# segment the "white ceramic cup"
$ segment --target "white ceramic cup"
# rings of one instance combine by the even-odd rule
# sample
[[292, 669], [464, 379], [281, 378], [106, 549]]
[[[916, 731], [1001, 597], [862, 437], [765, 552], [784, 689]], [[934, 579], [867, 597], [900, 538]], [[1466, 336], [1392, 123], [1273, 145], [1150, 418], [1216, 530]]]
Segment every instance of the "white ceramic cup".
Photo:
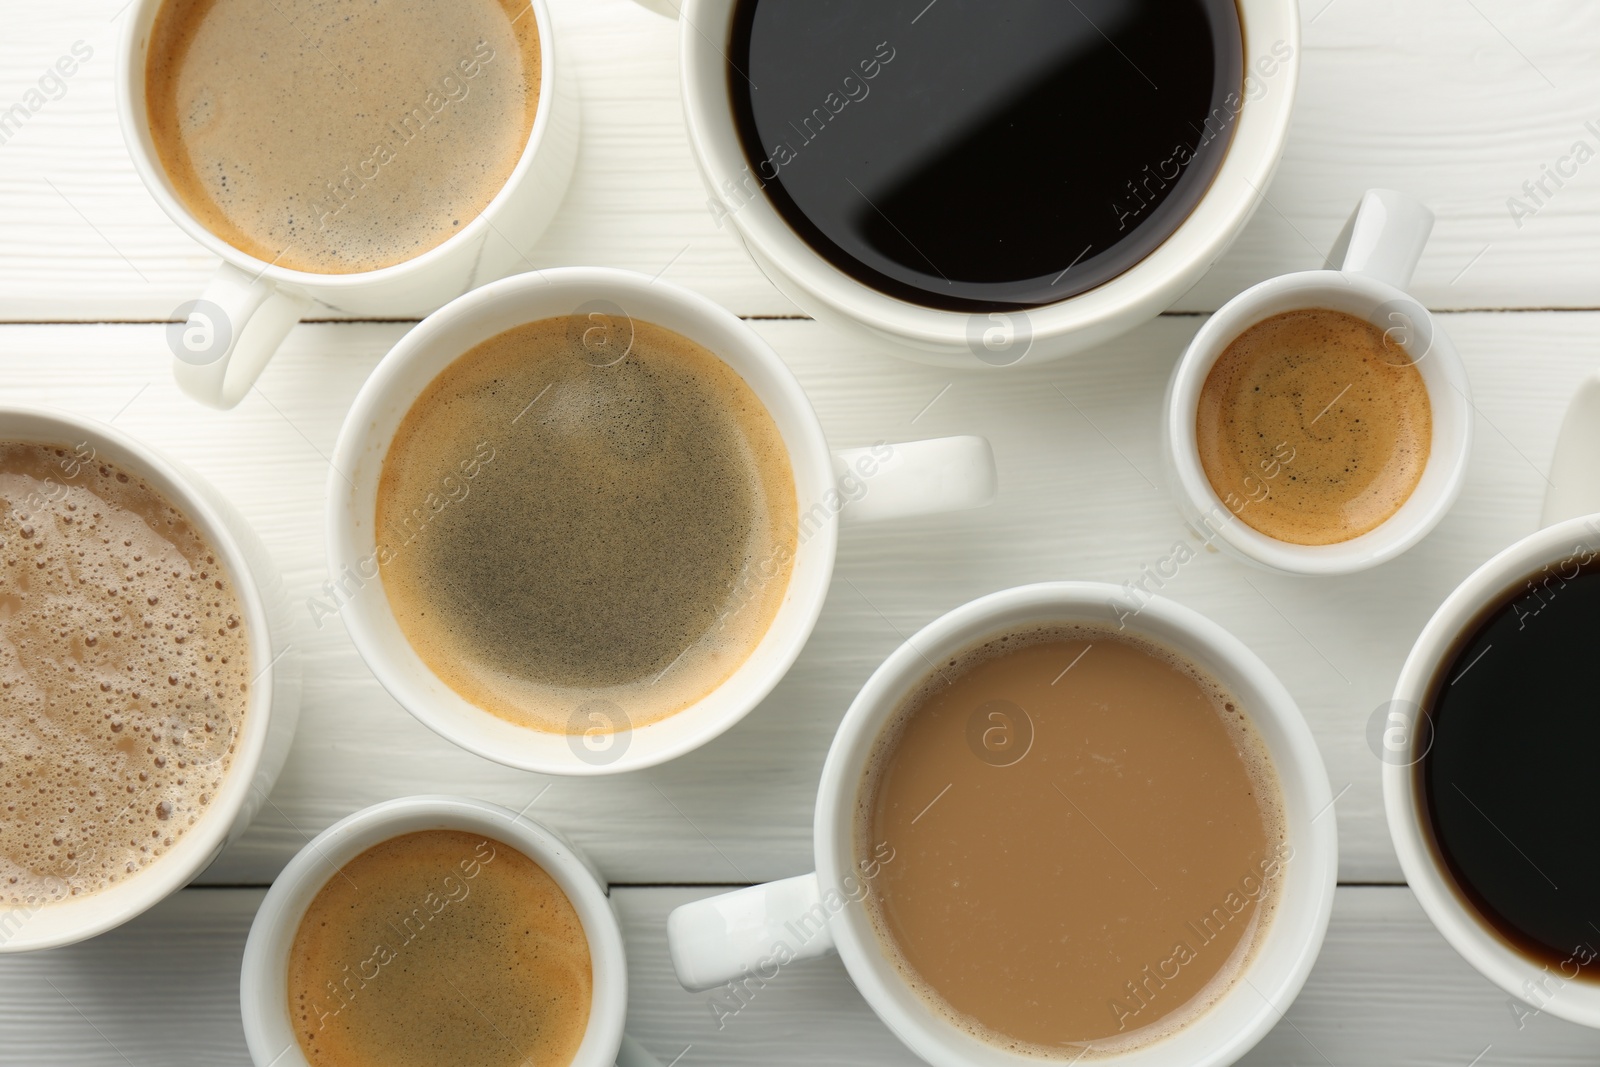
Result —
[[[384, 687], [419, 720], [459, 746], [510, 766], [547, 773], [582, 775], [619, 772], [658, 764], [704, 744], [739, 721], [767, 695], [794, 662], [816, 622], [832, 576], [839, 519], [885, 519], [986, 505], [996, 490], [991, 446], [981, 437], [957, 437], [831, 452], [806, 394], [777, 354], [745, 323], [705, 297], [646, 276], [612, 269], [562, 268], [511, 277], [469, 293], [424, 320], [389, 352], [360, 390], [335, 445], [329, 482], [328, 541], [333, 594], [357, 648]], [[521, 323], [587, 312], [600, 330], [621, 329], [631, 320], [653, 323], [686, 336], [728, 363], [747, 383], [770, 413], [789, 452], [801, 522], [788, 592], [762, 641], [743, 664], [714, 691], [685, 710], [640, 727], [614, 721], [596, 722], [594, 734], [553, 733], [516, 725], [468, 702], [434, 674], [414, 652], [391, 611], [376, 561], [375, 506], [380, 470], [396, 429], [418, 396], [447, 365], [479, 343]]]
[[1210, 1067], [1235, 1062], [1279, 1020], [1301, 988], [1319, 952], [1330, 916], [1337, 869], [1336, 823], [1328, 780], [1318, 748], [1293, 698], [1260, 659], [1236, 638], [1200, 614], [1159, 596], [1151, 598], [1135, 617], [1120, 611], [1120, 588], [1102, 583], [1062, 582], [1016, 587], [963, 605], [928, 625], [893, 653], [867, 682], [842, 720], [823, 769], [813, 824], [816, 872], [683, 905], [668, 918], [669, 947], [679, 980], [687, 989], [702, 990], [743, 979], [786, 954], [797, 960], [837, 951], [863, 997], [895, 1034], [921, 1058], [937, 1067], [1037, 1067], [1041, 1061], [981, 1041], [948, 1021], [908, 986], [880, 943], [864, 906], [860, 862], [853, 843], [859, 789], [875, 738], [927, 675], [930, 663], [940, 662], [1003, 632], [1043, 622], [1129, 623], [1131, 632], [1182, 654], [1229, 690], [1250, 714], [1271, 756], [1283, 790], [1290, 852], [1277, 911], [1243, 977], [1200, 1017], [1170, 1037], [1128, 1053], [1097, 1053], [1092, 1062], [1142, 1067]]
[[487, 837], [516, 849], [539, 865], [560, 887], [576, 910], [589, 944], [594, 992], [587, 1029], [571, 1067], [659, 1067], [658, 1061], [623, 1033], [629, 980], [620, 927], [601, 880], [579, 851], [557, 833], [507, 809], [476, 799], [446, 796], [414, 796], [387, 801], [356, 812], [323, 831], [290, 861], [264, 898], [254, 920], [245, 946], [240, 981], [240, 1004], [247, 1046], [256, 1067], [308, 1067], [296, 1037], [288, 999], [289, 955], [303, 915], [323, 886], [345, 865], [370, 848], [400, 835], [429, 830], [454, 830]]
[[[1487, 606], [1500, 601], [1534, 575], [1564, 574], [1573, 563], [1600, 557], [1600, 468], [1595, 445], [1600, 438], [1600, 376], [1586, 380], [1571, 405], [1558, 439], [1543, 516], [1545, 527], [1515, 543], [1483, 564], [1446, 598], [1421, 632], [1402, 669], [1382, 727], [1383, 793], [1389, 832], [1407, 882], [1428, 917], [1448, 942], [1476, 969], [1526, 1008], [1512, 1013], [1520, 1022], [1541, 1012], [1600, 1029], [1600, 986], [1563, 974], [1516, 951], [1466, 903], [1433, 845], [1416, 786], [1416, 766], [1433, 739], [1423, 711], [1433, 680], [1446, 658], [1454, 654], [1457, 638], [1474, 626]], [[1519, 718], [1508, 709], [1508, 730]]]
[[793, 231], [759, 190], [762, 181], [751, 169], [734, 127], [726, 52], [736, 0], [640, 0], [653, 11], [679, 15], [682, 92], [690, 141], [719, 224], [729, 219], [758, 266], [784, 295], [814, 317], [873, 341], [879, 347], [909, 359], [949, 367], [975, 370], [1058, 359], [1108, 340], [1157, 315], [1193, 286], [1224, 252], [1256, 209], [1273, 175], [1287, 136], [1300, 65], [1300, 18], [1295, 0], [1239, 0], [1246, 80], [1237, 99], [1232, 142], [1207, 193], [1177, 230], [1142, 261], [1100, 286], [1058, 302], [1026, 310], [986, 313], [954, 312], [911, 303], [869, 287], [835, 268]]
[[0, 909], [0, 953], [43, 949], [75, 943], [113, 928], [138, 915], [187, 884], [248, 826], [268, 795], [286, 759], [299, 714], [301, 669], [291, 643], [292, 625], [285, 588], [274, 563], [246, 521], [208, 484], [185, 468], [111, 426], [66, 413], [36, 407], [0, 407], [0, 441], [66, 446], [72, 462], [108, 461], [140, 477], [186, 515], [221, 560], [238, 596], [249, 640], [251, 671], [248, 705], [233, 761], [221, 787], [195, 823], [166, 853], [138, 874], [91, 894], [50, 903]]
[[[1416, 199], [1391, 190], [1367, 190], [1330, 257], [1340, 268], [1292, 273], [1261, 282], [1230, 300], [1201, 327], [1174, 368], [1164, 402], [1162, 437], [1169, 486], [1185, 517], [1227, 553], [1270, 570], [1303, 575], [1345, 574], [1369, 568], [1398, 556], [1429, 534], [1455, 502], [1465, 478], [1472, 437], [1473, 411], [1465, 367], [1445, 331], [1430, 312], [1404, 292], [1432, 229], [1433, 214]], [[1219, 494], [1206, 475], [1199, 456], [1196, 425], [1200, 392], [1208, 375], [1228, 345], [1255, 324], [1286, 311], [1322, 307], [1366, 319], [1402, 345], [1427, 388], [1433, 421], [1429, 459], [1417, 487], [1398, 511], [1378, 527], [1350, 540], [1328, 545], [1296, 545], [1267, 536], [1239, 519], [1237, 514], [1270, 488], [1282, 468], [1268, 467], [1232, 493]]]
[[183, 205], [157, 155], [149, 128], [145, 96], [145, 70], [152, 25], [164, 0], [136, 0], [126, 16], [119, 46], [117, 88], [120, 125], [136, 170], [158, 205], [188, 234], [223, 261], [200, 299], [180, 305], [168, 337], [174, 353], [174, 376], [187, 394], [212, 407], [233, 408], [248, 392], [289, 331], [317, 303], [332, 311], [372, 317], [411, 317], [431, 311], [475, 285], [529, 265], [525, 254], [553, 217], [565, 193], [577, 156], [579, 117], [575, 78], [559, 52], [545, 0], [527, 0], [537, 24], [542, 61], [537, 114], [527, 144], [509, 178], [483, 211], [442, 244], [403, 262], [376, 270], [342, 274], [305, 272], [267, 263], [235, 247], [203, 226]]

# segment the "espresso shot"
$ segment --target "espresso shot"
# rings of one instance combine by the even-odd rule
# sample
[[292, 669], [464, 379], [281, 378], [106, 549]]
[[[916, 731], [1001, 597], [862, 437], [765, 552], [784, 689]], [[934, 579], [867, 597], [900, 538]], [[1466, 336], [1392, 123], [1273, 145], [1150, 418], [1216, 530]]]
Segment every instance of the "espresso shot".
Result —
[[1561, 979], [1600, 983], [1600, 915], [1600, 831], [1591, 817], [1594, 788], [1584, 760], [1600, 748], [1600, 717], [1594, 712], [1593, 636], [1600, 631], [1600, 561], [1594, 548], [1580, 543], [1568, 558], [1541, 569], [1495, 599], [1462, 631], [1431, 683], [1424, 711], [1432, 729], [1417, 731], [1418, 743], [1428, 742], [1413, 768], [1413, 784], [1427, 839], [1462, 902], [1501, 942]]
[[1347, 541], [1376, 529], [1401, 509], [1420, 483], [1432, 449], [1433, 413], [1428, 390], [1414, 356], [1396, 336], [1359, 317], [1322, 307], [1278, 313], [1248, 328], [1226, 347], [1204, 380], [1196, 414], [1196, 441], [1203, 470], [1214, 492], [1243, 523], [1271, 538], [1296, 545], [1328, 545]]
[[548, 872], [523, 853], [500, 841], [457, 830], [426, 830], [399, 836], [371, 847], [341, 867], [320, 889], [301, 919], [289, 952], [287, 1000], [300, 1050], [312, 1067], [565, 1067], [573, 1062], [588, 1025], [594, 982], [589, 943], [574, 905]]

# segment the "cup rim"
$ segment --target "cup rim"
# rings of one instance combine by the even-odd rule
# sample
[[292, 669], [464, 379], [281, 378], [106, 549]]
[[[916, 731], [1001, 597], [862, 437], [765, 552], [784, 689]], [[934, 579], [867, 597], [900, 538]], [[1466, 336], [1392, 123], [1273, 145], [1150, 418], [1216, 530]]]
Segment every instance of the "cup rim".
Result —
[[[1187, 345], [1171, 374], [1164, 403], [1163, 430], [1169, 484], [1185, 513], [1240, 558], [1271, 570], [1299, 575], [1333, 575], [1354, 573], [1388, 562], [1413, 547], [1435, 529], [1459, 497], [1467, 475], [1473, 436], [1473, 410], [1465, 364], [1436, 316], [1407, 293], [1372, 276], [1338, 270], [1324, 269], [1289, 273], [1262, 281], [1237, 295], [1210, 316]], [[1249, 328], [1279, 312], [1262, 309], [1303, 294], [1302, 307], [1332, 306], [1352, 294], [1379, 307], [1401, 301], [1426, 314], [1431, 332], [1431, 349], [1418, 362], [1433, 412], [1434, 440], [1422, 478], [1399, 510], [1374, 529], [1354, 538], [1325, 545], [1301, 545], [1275, 539], [1240, 521], [1214, 489], [1199, 460], [1195, 416], [1200, 388], [1229, 343]], [[1447, 423], [1459, 428], [1452, 439], [1441, 441]], [[1332, 301], [1319, 300], [1319, 294], [1333, 294]], [[1440, 471], [1437, 480], [1429, 480], [1429, 471]], [[1420, 496], [1427, 482], [1428, 496]]]
[[[620, 925], [600, 879], [574, 847], [552, 829], [500, 806], [471, 797], [429, 794], [391, 799], [354, 812], [328, 827], [297, 852], [266, 893], [251, 924], [241, 964], [240, 1005], [246, 1040], [253, 1062], [264, 1067], [305, 1067], [306, 1060], [294, 1035], [287, 1002], [287, 960], [296, 930], [312, 900], [339, 868], [370, 847], [406, 833], [430, 829], [453, 829], [485, 834], [525, 854], [552, 877], [576, 909], [590, 948], [593, 988], [589, 1022], [572, 1067], [609, 1067], [622, 1040], [627, 1003], [627, 967]], [[292, 1051], [298, 1058], [284, 1059]]]
[[[1224, 253], [1257, 207], [1286, 144], [1302, 57], [1300, 13], [1292, 0], [1237, 0], [1244, 43], [1244, 75], [1250, 76], [1251, 63], [1280, 41], [1291, 49], [1274, 76], [1285, 76], [1255, 101], [1242, 96], [1233, 139], [1209, 188], [1178, 228], [1145, 257], [1120, 274], [1086, 291], [1049, 304], [1001, 312], [1026, 316], [1034, 343], [1082, 331], [1105, 330], [1134, 311], [1166, 305], [1191, 286], [1196, 276]], [[935, 351], [968, 344], [968, 324], [975, 316], [987, 320], [988, 312], [956, 312], [914, 303], [878, 291], [831, 265], [791, 229], [763, 195], [754, 195], [727, 214], [758, 263], [771, 264], [791, 285], [828, 312], [919, 348]], [[715, 0], [686, 0], [680, 19], [681, 90], [690, 144], [705, 185], [713, 194], [745, 171], [746, 161], [731, 120], [726, 91], [706, 89], [699, 72], [706, 63], [722, 70], [721, 25], [706, 34], [703, 9]]]
[[[1270, 955], [1280, 980], [1268, 988], [1238, 980], [1207, 1012], [1175, 1033], [1124, 1053], [1110, 1053], [1100, 1061], [1145, 1066], [1168, 1062], [1176, 1049], [1197, 1067], [1220, 1067], [1243, 1055], [1276, 1023], [1303, 986], [1320, 951], [1330, 919], [1337, 877], [1337, 826], [1331, 814], [1334, 799], [1319, 748], [1293, 696], [1252, 650], [1212, 620], [1163, 596], [1146, 600], [1130, 630], [1137, 636], [1170, 646], [1216, 676], [1224, 666], [1239, 674], [1263, 700], [1249, 709], [1277, 770], [1285, 801], [1293, 864], [1306, 869], [1301, 897], [1282, 899], [1244, 974], [1259, 972]], [[842, 720], [821, 773], [813, 830], [819, 883], [825, 893], [840, 890], [854, 847], [839, 839], [840, 820], [855, 809], [866, 756], [887, 719], [927, 673], [928, 663], [993, 634], [1044, 619], [1117, 624], [1116, 604], [1125, 591], [1104, 582], [1064, 581], [1020, 586], [986, 595], [943, 614], [900, 645], [870, 677]], [[845, 913], [829, 924], [839, 954], [862, 996], [904, 1043], [935, 1067], [1037, 1064], [1038, 1060], [1006, 1051], [972, 1037], [962, 1041], [952, 1023], [936, 1018], [932, 1009], [906, 1010], [900, 1002], [908, 996], [921, 1003], [902, 981], [883, 978], [894, 970], [866, 919], [854, 924]], [[1185, 1036], [1245, 986], [1255, 989], [1259, 1002], [1225, 1042], [1184, 1049]], [[1182, 634], [1186, 647], [1150, 628]], [[1280, 746], [1273, 746], [1266, 723], [1282, 733]], [[1307, 810], [1316, 810], [1301, 828], [1296, 821]]]
[[170, 179], [154, 148], [144, 108], [145, 56], [139, 44], [165, 0], [137, 0], [125, 18], [118, 40], [118, 67], [116, 77], [117, 113], [125, 145], [146, 190], [175, 224], [219, 259], [256, 277], [298, 287], [339, 292], [391, 284], [431, 270], [435, 265], [487, 236], [494, 229], [492, 217], [502, 211], [512, 192], [526, 181], [551, 125], [551, 107], [557, 91], [555, 76], [558, 62], [546, 0], [527, 0], [535, 17], [540, 49], [539, 99], [529, 137], [512, 171], [483, 209], [460, 231], [417, 256], [377, 269], [340, 273], [320, 273], [281, 266], [263, 260], [235, 246], [204, 226], [172, 191]]
[[[569, 297], [569, 310], [591, 299], [643, 300], [669, 306], [713, 333], [738, 340], [737, 359], [761, 371], [772, 391], [757, 394], [778, 424], [789, 451], [799, 506], [833, 488], [831, 454], [820, 424], [802, 386], [775, 351], [742, 320], [701, 294], [638, 273], [612, 268], [562, 267], [516, 275], [472, 290], [427, 317], [393, 346], [363, 385], [346, 418], [331, 458], [326, 519], [329, 568], [337, 582], [346, 568], [360, 565], [367, 539], [356, 533], [361, 523], [343, 471], [358, 471], [365, 455], [376, 450], [371, 431], [394, 394], [404, 394], [406, 411], [420, 392], [397, 384], [409, 363], [428, 357], [438, 337], [459, 325], [487, 318], [502, 302]], [[819, 617], [833, 571], [837, 542], [838, 512], [830, 512], [796, 554], [787, 593], [759, 645], [735, 673], [690, 707], [630, 730], [630, 746], [613, 762], [589, 763], [568, 752], [565, 736], [514, 724], [512, 739], [478, 736], [457, 708], [447, 707], [408, 680], [406, 667], [416, 663], [432, 678], [432, 674], [407, 642], [402, 649], [376, 630], [393, 616], [380, 586], [366, 601], [356, 597], [341, 612], [352, 640], [372, 673], [404, 708], [440, 736], [469, 751], [508, 766], [550, 774], [593, 775], [619, 773], [661, 764], [702, 746], [740, 722], [775, 688], [800, 654]], [[722, 703], [692, 730], [662, 728], [715, 703]], [[745, 674], [781, 626], [792, 636]], [[542, 735], [564, 738], [553, 759], [529, 738]], [[485, 717], [507, 724], [483, 709], [468, 705], [475, 723]], [[522, 321], [536, 321], [549, 315], [531, 310]], [[706, 348], [731, 365], [730, 352]], [[742, 696], [728, 696], [734, 685], [742, 686]], [[669, 733], [680, 735], [671, 741], [658, 741]]]
[[108, 424], [47, 406], [0, 404], [0, 440], [72, 446], [75, 440], [86, 440], [115, 454], [102, 456], [147, 480], [198, 528], [231, 577], [247, 625], [252, 676], [244, 728], [222, 786], [197, 823], [168, 852], [133, 877], [77, 899], [8, 909], [5, 915], [27, 910], [22, 926], [0, 938], [0, 954], [56, 948], [95, 937], [138, 916], [190, 882], [226, 845], [236, 819], [249, 803], [271, 731], [277, 666], [272, 649], [272, 620], [248, 558], [219, 511], [212, 505], [198, 476], [178, 467], [159, 451]]
[[[1579, 981], [1558, 981], [1551, 998], [1536, 1004], [1528, 999], [1528, 987], [1542, 988], [1550, 976], [1545, 967], [1520, 954], [1495, 933], [1464, 901], [1452, 876], [1439, 864], [1414, 787], [1414, 762], [1385, 762], [1381, 775], [1386, 823], [1406, 881], [1431, 922], [1460, 956], [1510, 997], [1565, 1020], [1591, 1027], [1600, 1027], [1600, 985]], [[1575, 517], [1536, 531], [1503, 549], [1473, 571], [1441, 603], [1418, 636], [1397, 678], [1392, 702], [1421, 708], [1435, 673], [1455, 641], [1486, 606], [1512, 590], [1517, 581], [1535, 573], [1539, 567], [1569, 558], [1576, 544], [1600, 553], [1600, 514]]]

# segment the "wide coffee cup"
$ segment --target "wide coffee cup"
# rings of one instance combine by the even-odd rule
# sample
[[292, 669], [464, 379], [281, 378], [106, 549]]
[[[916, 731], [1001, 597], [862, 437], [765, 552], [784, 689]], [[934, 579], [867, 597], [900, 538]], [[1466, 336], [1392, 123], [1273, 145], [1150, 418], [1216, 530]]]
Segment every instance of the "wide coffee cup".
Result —
[[[579, 116], [575, 77], [559, 52], [545, 0], [527, 0], [538, 31], [541, 68], [537, 113], [526, 144], [510, 176], [482, 212], [437, 246], [392, 266], [350, 273], [315, 273], [266, 262], [235, 247], [206, 227], [184, 206], [158, 156], [147, 117], [145, 83], [152, 28], [164, 0], [136, 0], [125, 17], [118, 58], [117, 88], [119, 121], [134, 167], [154, 199], [177, 225], [223, 262], [200, 298], [180, 305], [173, 317], [187, 321], [168, 330], [175, 378], [187, 394], [212, 407], [231, 408], [243, 399], [292, 327], [318, 304], [330, 311], [370, 317], [413, 317], [433, 310], [476, 284], [527, 265], [525, 253], [552, 220], [569, 183], [577, 155]], [[414, 87], [396, 86], [396, 98], [403, 99]]]
[[302, 918], [322, 887], [340, 868], [370, 848], [401, 835], [431, 830], [461, 831], [499, 841], [519, 851], [549, 874], [574, 907], [589, 945], [594, 989], [587, 1026], [571, 1067], [659, 1067], [658, 1061], [623, 1033], [629, 981], [620, 925], [601, 881], [581, 853], [557, 833], [507, 809], [469, 797], [413, 796], [380, 803], [345, 817], [310, 841], [280, 873], [258, 910], [245, 945], [240, 982], [240, 1003], [247, 1047], [256, 1067], [306, 1067], [307, 1061], [297, 1039], [288, 995], [290, 952]]
[[[1190, 289], [1226, 250], [1256, 209], [1272, 177], [1287, 137], [1300, 65], [1300, 18], [1294, 0], [1240, 0], [1237, 6], [1243, 33], [1243, 83], [1229, 101], [1234, 136], [1214, 180], [1184, 221], [1163, 242], [1124, 272], [1078, 295], [1024, 310], [965, 312], [939, 309], [892, 296], [841, 272], [799, 236], [760, 190], [764, 179], [750, 165], [737, 134], [728, 58], [736, 0], [643, 0], [649, 9], [679, 15], [682, 92], [689, 138], [708, 193], [708, 205], [719, 226], [729, 221], [759, 267], [782, 293], [812, 316], [870, 340], [885, 350], [919, 362], [973, 370], [1058, 359], [1108, 340], [1157, 315]], [[983, 214], [985, 204], [950, 204], [950, 211]], [[911, 49], [916, 19], [908, 16], [902, 48]], [[1106, 212], [1110, 204], [1075, 204], [1073, 210]], [[1020, 166], [1018, 160], [995, 161], [997, 166]], [[1161, 83], [1162, 71], [1152, 71], [1153, 84]], [[1142, 177], [1129, 173], [1129, 189]]]
[[291, 644], [292, 624], [287, 596], [277, 568], [250, 526], [216, 490], [190, 471], [111, 426], [66, 413], [39, 408], [0, 407], [0, 441], [66, 446], [71, 463], [107, 461], [139, 477], [186, 515], [221, 560], [238, 599], [249, 644], [251, 678], [243, 728], [222, 785], [193, 826], [146, 869], [98, 891], [52, 903], [24, 904], [0, 911], [0, 953], [50, 948], [75, 943], [113, 928], [137, 916], [191, 881], [246, 829], [267, 798], [287, 756], [297, 722], [300, 702], [300, 664]]
[[[1541, 1012], [1600, 1029], [1600, 987], [1591, 980], [1578, 980], [1577, 956], [1558, 962], [1541, 962], [1512, 946], [1468, 900], [1440, 855], [1419, 788], [1417, 769], [1436, 741], [1431, 710], [1425, 704], [1461, 637], [1479, 624], [1489, 606], [1504, 602], [1516, 589], [1526, 592], [1529, 623], [1543, 605], [1542, 596], [1558, 594], [1564, 583], [1600, 554], [1600, 472], [1594, 460], [1600, 440], [1600, 377], [1591, 377], [1581, 386], [1568, 411], [1556, 445], [1542, 517], [1543, 527], [1485, 561], [1443, 601], [1417, 638], [1397, 680], [1392, 700], [1378, 709], [1369, 725], [1369, 742], [1383, 760], [1383, 790], [1388, 829], [1407, 882], [1432, 923], [1465, 960], [1506, 993], [1519, 1030]], [[1506, 707], [1506, 731], [1540, 731], [1539, 717], [1528, 718], [1524, 708]], [[1519, 831], [1500, 819], [1490, 829], [1520, 851], [1515, 839]], [[1550, 818], [1583, 817], [1551, 807]], [[1579, 894], [1592, 887], [1567, 885], [1565, 891]], [[1454, 677], [1458, 683], [1472, 677], [1465, 670]], [[1524, 852], [1516, 863], [1532, 862]]]
[[[995, 593], [957, 608], [921, 630], [893, 653], [866, 683], [841, 722], [823, 769], [813, 824], [816, 872], [683, 905], [668, 918], [669, 946], [679, 981], [694, 991], [771, 975], [773, 965], [837, 952], [866, 1002], [910, 1049], [934, 1067], [1037, 1067], [1041, 1060], [981, 1040], [937, 1012], [910, 986], [884, 948], [864, 906], [876, 857], [859, 857], [854, 842], [860, 789], [878, 733], [937, 665], [988, 638], [1040, 623], [1082, 622], [1115, 627], [1120, 623], [1116, 587], [1088, 581], [1029, 585]], [[1286, 871], [1275, 913], [1238, 980], [1203, 1014], [1175, 1033], [1127, 1053], [1099, 1052], [1092, 1062], [1161, 1067], [1231, 1064], [1249, 1049], [1285, 1014], [1317, 958], [1330, 916], [1337, 869], [1336, 823], [1328, 780], [1318, 748], [1292, 697], [1256, 654], [1212, 621], [1169, 600], [1155, 596], [1129, 621], [1128, 632], [1175, 651], [1212, 676], [1247, 709], [1276, 769], [1284, 798]]]
[[[473, 291], [430, 316], [398, 342], [365, 382], [344, 424], [332, 455], [327, 534], [332, 583], [328, 589], [361, 655], [387, 690], [420, 721], [463, 748], [507, 765], [547, 773], [581, 775], [619, 772], [657, 764], [703, 745], [746, 716], [782, 678], [808, 639], [830, 585], [840, 520], [878, 520], [984, 506], [996, 491], [991, 447], [983, 437], [958, 437], [831, 451], [804, 390], [777, 354], [749, 325], [705, 297], [647, 276], [612, 269], [562, 268], [515, 276]], [[581, 735], [519, 726], [468, 701], [440, 679], [414, 651], [391, 608], [379, 569], [375, 509], [381, 468], [403, 417], [441, 371], [476, 345], [520, 324], [575, 314], [586, 315], [598, 333], [622, 334], [633, 320], [663, 327], [696, 342], [737, 372], [771, 416], [791, 461], [799, 525], [787, 593], [754, 650], [726, 680], [692, 705], [644, 725], [633, 725], [606, 711]]]
[[[1161, 429], [1169, 488], [1182, 513], [1212, 543], [1236, 558], [1279, 572], [1309, 575], [1353, 573], [1386, 562], [1412, 547], [1434, 529], [1458, 497], [1465, 479], [1472, 438], [1473, 412], [1465, 367], [1444, 329], [1429, 311], [1405, 292], [1432, 228], [1433, 214], [1416, 199], [1393, 190], [1373, 189], [1365, 193], [1329, 260], [1337, 268], [1293, 273], [1266, 280], [1240, 293], [1210, 317], [1193, 338], [1173, 370], [1166, 393]], [[1364, 319], [1404, 348], [1406, 357], [1421, 375], [1431, 409], [1432, 437], [1427, 463], [1416, 486], [1396, 512], [1372, 530], [1348, 540], [1322, 545], [1294, 544], [1271, 537], [1238, 519], [1238, 514], [1270, 489], [1281, 469], [1270, 464], [1232, 491], [1220, 494], [1205, 472], [1197, 441], [1197, 415], [1201, 391], [1214, 366], [1233, 341], [1255, 325], [1284, 312], [1323, 308]]]

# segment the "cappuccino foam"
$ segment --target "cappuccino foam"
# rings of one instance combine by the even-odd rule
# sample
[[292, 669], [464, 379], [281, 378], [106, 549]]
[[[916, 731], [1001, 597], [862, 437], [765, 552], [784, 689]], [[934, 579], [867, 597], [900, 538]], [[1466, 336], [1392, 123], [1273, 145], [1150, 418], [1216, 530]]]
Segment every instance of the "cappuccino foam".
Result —
[[234, 587], [215, 553], [185, 515], [140, 478], [79, 448], [0, 443], [0, 904], [31, 907], [102, 890], [157, 862], [200, 819], [227, 774], [245, 717], [251, 676], [247, 633]]

